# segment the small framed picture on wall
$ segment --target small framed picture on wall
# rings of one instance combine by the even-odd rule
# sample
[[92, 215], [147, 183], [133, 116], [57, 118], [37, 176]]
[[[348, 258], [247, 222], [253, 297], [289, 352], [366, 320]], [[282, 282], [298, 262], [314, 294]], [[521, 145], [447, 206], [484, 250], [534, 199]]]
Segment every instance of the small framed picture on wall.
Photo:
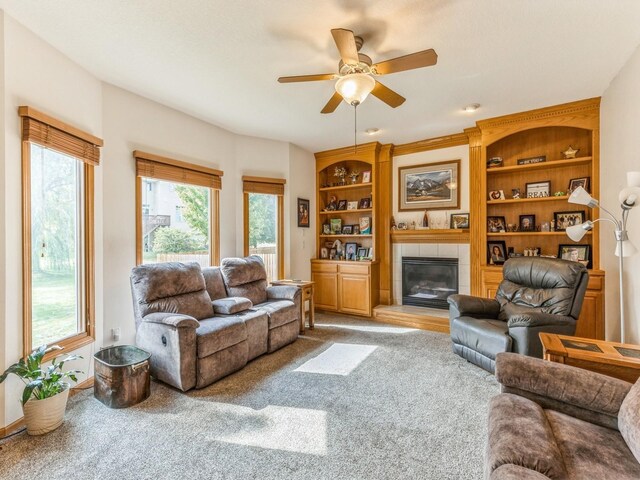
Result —
[[310, 201], [307, 199], [299, 198], [297, 199], [298, 211], [297, 209], [298, 215], [298, 227], [309, 228], [310, 224], [309, 219], [309, 211]]

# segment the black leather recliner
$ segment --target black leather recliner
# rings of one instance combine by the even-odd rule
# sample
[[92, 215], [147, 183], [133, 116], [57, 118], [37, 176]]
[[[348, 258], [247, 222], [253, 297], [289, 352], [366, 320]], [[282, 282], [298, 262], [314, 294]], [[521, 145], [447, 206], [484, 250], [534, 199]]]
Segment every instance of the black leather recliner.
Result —
[[503, 280], [498, 289], [495, 300], [465, 295], [451, 295], [448, 299], [450, 306], [450, 332], [454, 352], [471, 362], [493, 373], [496, 355], [501, 352], [514, 352], [542, 359], [542, 346], [539, 337], [540, 332], [574, 335], [589, 278], [586, 267], [580, 263], [558, 259], [535, 257], [518, 257], [506, 261], [503, 270]]

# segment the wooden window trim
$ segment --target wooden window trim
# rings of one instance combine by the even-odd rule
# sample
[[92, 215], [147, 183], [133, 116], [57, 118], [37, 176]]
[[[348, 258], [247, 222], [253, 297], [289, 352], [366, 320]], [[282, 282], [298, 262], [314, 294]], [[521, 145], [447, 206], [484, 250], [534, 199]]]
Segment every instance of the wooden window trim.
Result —
[[249, 193], [277, 195], [277, 206], [278, 230], [277, 234], [278, 270], [278, 279], [284, 278], [285, 269], [284, 256], [284, 186], [286, 183], [286, 179], [265, 177], [243, 176], [243, 225], [244, 247], [244, 257], [249, 255]]
[[[95, 256], [94, 223], [94, 165], [99, 164], [99, 149], [96, 161], [90, 162], [76, 155], [70, 154], [77, 160], [83, 162], [84, 204], [84, 251], [83, 255], [84, 305], [84, 330], [74, 335], [54, 342], [68, 352], [95, 342]], [[23, 357], [27, 356], [33, 351], [32, 342], [32, 294], [31, 233], [31, 143], [67, 153], [64, 145], [57, 145], [53, 142], [43, 145], [23, 130], [22, 141], [22, 225], [23, 241], [22, 246], [23, 262]], [[19, 114], [23, 119], [33, 119], [86, 142], [88, 147], [102, 147], [103, 140], [29, 107], [19, 107]], [[44, 361], [48, 361], [60, 353], [53, 351], [45, 355]]]
[[[143, 262], [142, 241], [142, 178], [153, 178], [163, 181], [175, 183], [180, 183], [208, 188], [210, 192], [210, 243], [209, 247], [210, 265], [220, 265], [220, 191], [222, 187], [221, 178], [224, 175], [223, 171], [204, 166], [162, 156], [146, 152], [135, 150], [133, 154], [136, 164], [136, 264], [140, 266]], [[148, 173], [149, 166], [157, 166], [150, 177]]]

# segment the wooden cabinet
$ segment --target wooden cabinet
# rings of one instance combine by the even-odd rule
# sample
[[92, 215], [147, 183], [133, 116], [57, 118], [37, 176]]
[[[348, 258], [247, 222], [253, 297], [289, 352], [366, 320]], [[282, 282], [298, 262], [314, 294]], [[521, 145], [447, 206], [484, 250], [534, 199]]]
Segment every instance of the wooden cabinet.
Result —
[[373, 307], [378, 304], [377, 290], [371, 287], [377, 282], [379, 266], [377, 262], [368, 262], [312, 260], [312, 279], [315, 283], [315, 305], [317, 309], [356, 315], [371, 316]]

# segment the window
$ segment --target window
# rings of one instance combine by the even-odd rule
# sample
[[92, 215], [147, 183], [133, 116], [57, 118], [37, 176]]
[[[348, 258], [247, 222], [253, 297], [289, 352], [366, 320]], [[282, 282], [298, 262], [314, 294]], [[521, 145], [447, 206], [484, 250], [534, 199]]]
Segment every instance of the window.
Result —
[[268, 281], [284, 278], [284, 237], [283, 202], [285, 179], [243, 176], [244, 204], [244, 255], [258, 255], [263, 259], [266, 268]]
[[220, 171], [143, 152], [135, 151], [137, 168], [137, 264], [175, 261], [180, 262], [196, 261], [202, 266], [208, 266], [219, 263], [219, 242], [218, 207], [222, 172]]
[[94, 341], [94, 255], [93, 232], [93, 168], [99, 164], [101, 140], [28, 107], [20, 107], [19, 113], [22, 118], [23, 206], [23, 345], [24, 356], [42, 344], [57, 344], [71, 350]]

